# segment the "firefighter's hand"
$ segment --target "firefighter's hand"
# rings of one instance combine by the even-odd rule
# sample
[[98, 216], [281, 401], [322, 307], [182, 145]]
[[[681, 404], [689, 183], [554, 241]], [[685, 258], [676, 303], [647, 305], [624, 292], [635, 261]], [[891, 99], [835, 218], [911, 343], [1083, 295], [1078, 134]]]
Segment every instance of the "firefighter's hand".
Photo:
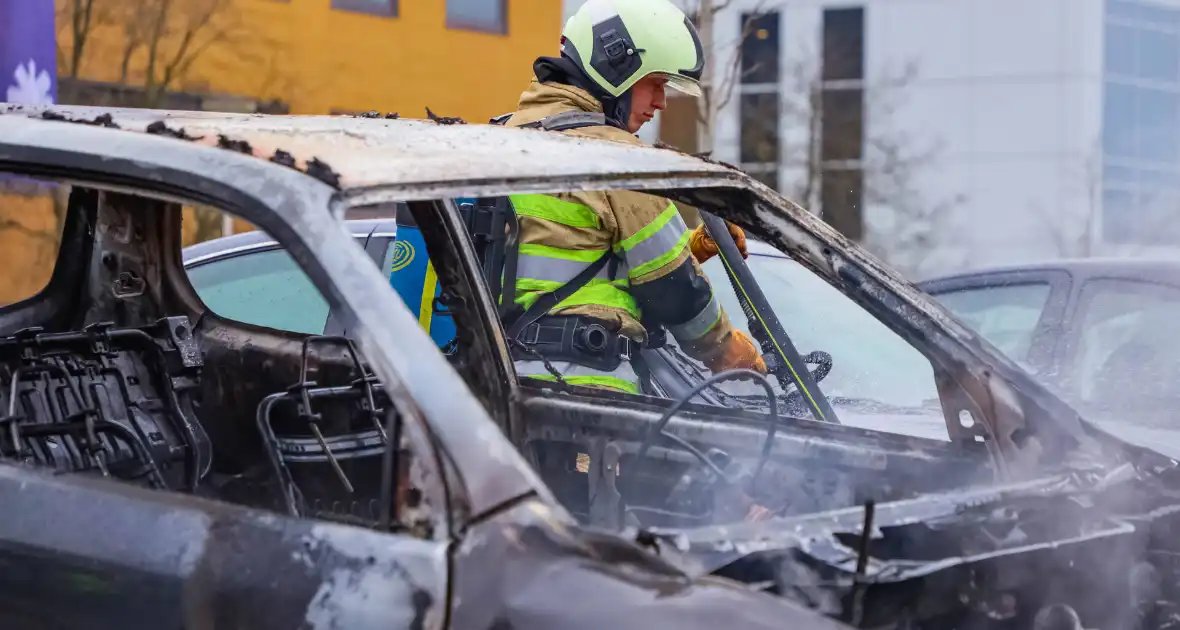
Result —
[[757, 343], [742, 331], [734, 329], [723, 343], [724, 345], [709, 362], [708, 367], [715, 373], [735, 369], [750, 369], [762, 374], [767, 374], [767, 368]]
[[[703, 224], [693, 230], [690, 234], [689, 244], [693, 255], [697, 262], [702, 264], [719, 253], [718, 245], [708, 233]], [[746, 239], [744, 232], [740, 227], [727, 221], [727, 227], [744, 259], [748, 257]]]

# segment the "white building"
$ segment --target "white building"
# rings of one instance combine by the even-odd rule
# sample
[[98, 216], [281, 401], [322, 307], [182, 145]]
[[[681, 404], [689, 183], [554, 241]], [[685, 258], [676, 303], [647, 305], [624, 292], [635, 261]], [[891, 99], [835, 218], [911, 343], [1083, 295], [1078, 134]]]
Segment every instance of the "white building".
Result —
[[[845, 231], [883, 247], [893, 259], [921, 276], [962, 267], [1101, 253], [1170, 252], [1180, 234], [1180, 0], [734, 0], [714, 18], [714, 62], [719, 78], [729, 69], [745, 67], [730, 99], [719, 111], [715, 127], [715, 156], [761, 175], [790, 196], [800, 196], [810, 117], [793, 108], [808, 101], [798, 77], [820, 77], [825, 124], [816, 126], [824, 176], [813, 178], [815, 195], [799, 202], [819, 210]], [[918, 155], [940, 146], [932, 159], [914, 166], [901, 191], [887, 191], [881, 146], [892, 143]], [[673, 105], [660, 122], [658, 134], [684, 139], [687, 109]], [[957, 200], [939, 210], [937, 222], [914, 217], [944, 201]], [[891, 85], [909, 63], [914, 72], [901, 88]], [[566, 0], [568, 16], [582, 0]], [[699, 0], [682, 0], [691, 13]], [[743, 41], [748, 59], [738, 57]]]

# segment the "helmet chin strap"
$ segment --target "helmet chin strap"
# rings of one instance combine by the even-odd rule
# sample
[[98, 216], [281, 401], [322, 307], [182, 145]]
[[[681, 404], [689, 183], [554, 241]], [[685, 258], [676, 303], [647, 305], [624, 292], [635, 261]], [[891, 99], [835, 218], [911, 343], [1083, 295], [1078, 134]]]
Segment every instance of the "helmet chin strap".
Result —
[[629, 131], [629, 124], [632, 107], [632, 90], [629, 89], [618, 97], [607, 100], [601, 100], [604, 108], [604, 112], [608, 118], [614, 120], [625, 130]]
[[613, 97], [594, 83], [564, 51], [559, 58], [541, 57], [534, 64], [534, 71], [541, 82], [554, 81], [575, 86], [586, 90], [599, 101], [610, 124], [619, 128], [629, 131], [628, 127], [632, 105], [632, 91], [628, 90], [618, 97]]

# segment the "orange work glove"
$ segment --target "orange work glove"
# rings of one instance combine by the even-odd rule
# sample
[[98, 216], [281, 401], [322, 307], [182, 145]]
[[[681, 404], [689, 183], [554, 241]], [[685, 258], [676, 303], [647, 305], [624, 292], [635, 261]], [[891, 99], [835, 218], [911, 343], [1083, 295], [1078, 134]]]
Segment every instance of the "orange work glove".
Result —
[[715, 373], [733, 369], [749, 369], [763, 374], [767, 374], [767, 368], [758, 346], [750, 336], [740, 330], [734, 329], [727, 339], [724, 346], [720, 351], [708, 364], [709, 369]]
[[[703, 224], [693, 230], [690, 234], [689, 244], [691, 252], [698, 263], [703, 263], [719, 253], [718, 245], [708, 233]], [[728, 229], [743, 257], [748, 257], [745, 233], [740, 227], [727, 221]]]

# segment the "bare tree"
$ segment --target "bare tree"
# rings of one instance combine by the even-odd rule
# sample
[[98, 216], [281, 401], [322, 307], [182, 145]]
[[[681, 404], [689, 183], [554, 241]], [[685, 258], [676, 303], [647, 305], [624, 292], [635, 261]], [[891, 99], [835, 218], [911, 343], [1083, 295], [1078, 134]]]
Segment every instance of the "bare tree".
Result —
[[755, 17], [763, 11], [763, 7], [771, 4], [771, 0], [761, 0], [747, 12], [748, 17], [742, 21], [737, 37], [732, 40], [718, 40], [714, 26], [717, 17], [731, 7], [733, 0], [689, 0], [685, 11], [693, 16], [702, 44], [705, 62], [701, 81], [702, 95], [698, 100], [697, 126], [698, 130], [698, 151], [707, 154], [714, 150], [714, 133], [717, 114], [729, 104], [743, 75], [747, 75], [755, 69], [748, 67], [743, 69], [740, 54], [734, 54], [724, 67], [717, 67], [716, 52], [722, 50], [740, 50], [741, 44], [755, 33]]
[[[1141, 256], [1160, 252], [1158, 248], [1167, 249], [1170, 255], [1180, 242], [1180, 229], [1175, 220], [1180, 208], [1180, 190], [1160, 183], [1153, 187], [1141, 181], [1135, 193], [1113, 189], [1110, 202], [1104, 200], [1103, 148], [1100, 142], [1094, 141], [1092, 150], [1067, 174], [1066, 189], [1070, 192], [1065, 201], [1054, 206], [1030, 205], [1030, 212], [1041, 229], [1040, 233], [1049, 247], [1050, 255], [1059, 258], [1083, 258], [1106, 255]], [[1128, 213], [1124, 218], [1126, 234], [1103, 234], [1103, 212]], [[1104, 203], [1111, 203], [1112, 207], [1104, 208]]]
[[[698, 152], [712, 152], [716, 114], [740, 96], [741, 141], [739, 161], [744, 164], [769, 164], [789, 175], [781, 187], [787, 196], [818, 214], [848, 237], [858, 240], [906, 274], [920, 274], [929, 267], [953, 267], [963, 264], [942, 245], [954, 240], [951, 218], [965, 198], [956, 194], [943, 199], [929, 198], [920, 187], [919, 177], [943, 152], [939, 139], [924, 141], [893, 128], [893, 118], [918, 70], [914, 62], [873, 72], [870, 79], [839, 80], [842, 68], [862, 64], [859, 48], [846, 51], [828, 41], [823, 55], [800, 48], [777, 73], [780, 84], [741, 87], [763, 71], [759, 61], [742, 60], [743, 42], [758, 35], [760, 15], [776, 10], [779, 0], [765, 0], [743, 10], [736, 41], [715, 41], [714, 21], [732, 6], [732, 0], [691, 0], [687, 8], [694, 11], [706, 52], [703, 98], [699, 99]], [[713, 55], [713, 51], [733, 50], [733, 55]], [[773, 171], [762, 178], [774, 182]], [[823, 58], [835, 67], [824, 69]]]
[[[239, 67], [244, 64], [268, 69], [256, 90], [260, 94], [273, 92], [280, 79], [274, 61], [276, 44], [248, 28], [242, 16], [244, 0], [55, 0], [57, 11], [59, 73], [72, 79], [84, 77], [83, 64], [90, 58], [116, 59], [118, 83], [132, 89], [118, 99], [121, 106], [160, 107], [169, 92], [204, 85], [193, 73], [195, 66], [213, 66], [220, 57]], [[66, 94], [70, 103], [76, 95]]]
[[1080, 189], [1082, 203], [1076, 204], [1068, 202], [1053, 208], [1036, 203], [1030, 207], [1031, 215], [1038, 224], [1050, 248], [1051, 256], [1059, 258], [1086, 258], [1098, 255], [1100, 247], [1099, 221], [1101, 213], [1102, 191], [1101, 148], [1095, 143], [1098, 147], [1090, 152], [1083, 160], [1077, 173], [1071, 173], [1073, 182], [1067, 182], [1067, 189]]
[[[79, 77], [94, 31], [111, 24], [113, 17], [113, 7], [112, 0], [55, 0], [55, 14], [58, 33], [56, 40], [58, 69], [59, 73], [74, 79]], [[68, 49], [63, 45], [66, 40], [71, 44]]]
[[[905, 91], [917, 74], [917, 63], [907, 62], [897, 69], [883, 68], [866, 81], [825, 81], [817, 55], [802, 53], [787, 68], [788, 83], [780, 100], [770, 104], [778, 108], [783, 137], [754, 130], [764, 143], [778, 143], [781, 163], [794, 177], [784, 184], [784, 193], [805, 207], [815, 209], [827, 222], [909, 276], [921, 276], [932, 267], [960, 266], [962, 261], [947, 259], [950, 243], [954, 241], [951, 222], [955, 209], [966, 201], [961, 193], [934, 199], [922, 191], [919, 179], [922, 171], [934, 163], [944, 150], [940, 139], [921, 140], [896, 129], [891, 120], [904, 101]], [[758, 114], [747, 112], [743, 117], [761, 118]]]
[[119, 19], [124, 35], [120, 59], [120, 82], [124, 84], [140, 84], [144, 91], [143, 107], [157, 107], [166, 92], [184, 82], [196, 61], [212, 49], [218, 47], [234, 48], [234, 54], [242, 54], [247, 35], [241, 20], [237, 0], [125, 0]]

